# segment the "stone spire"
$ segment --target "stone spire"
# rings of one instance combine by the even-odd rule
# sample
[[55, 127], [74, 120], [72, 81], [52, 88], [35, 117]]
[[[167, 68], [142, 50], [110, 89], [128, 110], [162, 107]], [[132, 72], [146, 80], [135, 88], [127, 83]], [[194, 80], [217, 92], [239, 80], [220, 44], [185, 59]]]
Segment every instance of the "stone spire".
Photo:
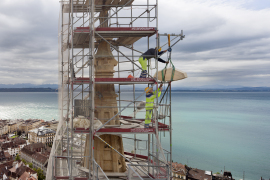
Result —
[[[103, 124], [113, 116], [118, 113], [117, 103], [116, 101], [117, 95], [113, 84], [95, 84], [95, 107], [100, 106], [98, 107], [107, 106], [103, 108], [95, 108], [95, 117], [99, 119]], [[96, 161], [101, 167], [105, 172], [126, 172], [126, 166], [124, 158], [122, 157], [99, 139], [95, 137], [94, 140], [94, 156]], [[110, 48], [110, 46], [107, 42], [103, 40], [98, 40], [100, 41], [97, 52], [95, 56], [95, 74], [96, 78], [113, 78], [114, 68], [117, 64], [117, 62], [114, 58]], [[99, 136], [103, 139], [120, 153], [124, 154], [123, 144], [122, 137], [117, 135], [111, 135], [108, 134]], [[89, 156], [90, 151], [89, 148], [89, 135], [86, 140], [86, 143], [84, 156]], [[116, 115], [115, 119], [111, 120], [107, 125], [120, 125], [119, 117]], [[108, 22], [105, 18], [100, 18], [101, 27], [108, 27]], [[100, 17], [107, 17], [109, 12], [105, 9], [100, 13]], [[84, 167], [89, 168], [89, 158], [84, 158]]]

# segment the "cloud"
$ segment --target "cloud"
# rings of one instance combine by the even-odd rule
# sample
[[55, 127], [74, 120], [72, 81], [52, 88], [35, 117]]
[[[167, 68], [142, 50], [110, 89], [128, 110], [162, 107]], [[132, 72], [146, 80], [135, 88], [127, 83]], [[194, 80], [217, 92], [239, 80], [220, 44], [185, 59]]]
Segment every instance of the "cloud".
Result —
[[[173, 47], [172, 56], [173, 63], [179, 69], [187, 72], [189, 77], [181, 82], [175, 82], [175, 86], [180, 86], [222, 84], [233, 84], [253, 86], [270, 86], [269, 80], [270, 38], [270, 28], [268, 20], [266, 17], [270, 17], [270, 6], [269, 1], [263, 0], [180, 0], [171, 0], [169, 1], [158, 1], [158, 28], [160, 33], [173, 33], [180, 34], [181, 30], [184, 30], [185, 38]], [[59, 2], [54, 0], [27, 0], [23, 1], [19, 0], [0, 0], [0, 21], [1, 25], [0, 30], [0, 61], [1, 65], [0, 70], [0, 83], [57, 83], [58, 70], [58, 32]], [[147, 51], [147, 40], [145, 38], [135, 43], [134, 48], [142, 52]], [[134, 15], [139, 14], [146, 9], [143, 7], [134, 7], [133, 11]], [[147, 21], [144, 19], [134, 23], [134, 26], [146, 26]], [[150, 47], [155, 47], [155, 36], [150, 37]], [[167, 37], [161, 37], [161, 46], [167, 42]], [[145, 0], [140, 0], [133, 2], [137, 4], [145, 3]], [[122, 14], [129, 14], [129, 8], [125, 8]], [[150, 16], [155, 16], [154, 11], [151, 11]], [[132, 54], [124, 48], [123, 48], [125, 53]], [[154, 4], [155, 1], [150, 0], [150, 4]], [[155, 26], [153, 21], [149, 26]], [[166, 55], [161, 56], [166, 59]], [[162, 63], [159, 67], [164, 67]], [[166, 44], [163, 49], [167, 48]], [[141, 53], [134, 53], [138, 55]]]
[[[270, 17], [270, 6], [259, 9], [247, 8], [248, 5], [257, 1], [216, 1], [208, 0], [204, 1], [198, 0], [186, 0], [182, 1], [173, 1], [174, 6], [169, 7], [161, 3], [162, 11], [171, 12], [160, 16], [160, 30], [166, 32], [178, 29], [183, 29], [186, 36], [184, 40], [178, 43], [173, 49], [173, 62], [181, 69], [186, 71], [191, 78], [183, 81], [186, 83], [179, 83], [183, 86], [193, 84], [201, 85], [208, 84], [216, 84], [224, 82], [228, 84], [234, 84], [254, 86], [270, 86], [270, 81], [266, 78], [269, 73], [270, 68], [269, 61], [270, 55], [269, 51], [270, 45], [270, 28], [267, 17]], [[169, 18], [171, 23], [167, 23]]]
[[0, 23], [2, 24], [0, 30], [1, 35], [0, 38], [0, 61], [1, 65], [0, 70], [0, 76], [1, 83], [57, 83], [57, 58], [57, 46], [58, 11], [59, 3], [52, 0], [43, 1], [27, 0], [24, 1], [16, 0], [11, 1], [5, 0], [0, 1]]

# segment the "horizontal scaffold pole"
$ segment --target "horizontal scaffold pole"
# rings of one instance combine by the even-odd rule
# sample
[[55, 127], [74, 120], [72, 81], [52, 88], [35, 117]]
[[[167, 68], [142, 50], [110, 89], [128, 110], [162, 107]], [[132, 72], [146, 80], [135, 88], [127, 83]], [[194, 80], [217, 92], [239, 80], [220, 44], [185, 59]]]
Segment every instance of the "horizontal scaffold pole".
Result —
[[[169, 47], [172, 47], [176, 44], [181, 40], [183, 40], [184, 37], [185, 39], [185, 35], [183, 35], [183, 30], [181, 30], [181, 34], [170, 34], [170, 36], [175, 36], [170, 42], [174, 41], [176, 38], [180, 37], [179, 40], [178, 40], [171, 46]], [[168, 34], [166, 33], [164, 34], [159, 34], [159, 36], [168, 36]], [[161, 48], [168, 44], [168, 42], [166, 43], [162, 46], [161, 47]]]

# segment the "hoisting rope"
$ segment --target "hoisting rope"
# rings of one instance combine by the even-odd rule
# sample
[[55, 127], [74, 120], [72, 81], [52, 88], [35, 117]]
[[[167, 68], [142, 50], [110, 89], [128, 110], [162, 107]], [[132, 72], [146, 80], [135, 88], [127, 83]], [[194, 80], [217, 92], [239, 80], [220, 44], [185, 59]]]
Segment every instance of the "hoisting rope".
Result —
[[[171, 80], [169, 81], [173, 81], [175, 71], [175, 67], [172, 62], [170, 57], [168, 60], [171, 64], [172, 65], [172, 69]], [[166, 64], [165, 68], [161, 71], [162, 73], [162, 81], [165, 81], [165, 77], [167, 69], [167, 65], [169, 64]]]
[[168, 45], [170, 48], [170, 34], [168, 34]]
[[[175, 67], [172, 62], [171, 59], [171, 52], [172, 50], [170, 44], [170, 34], [168, 34], [168, 43], [169, 49], [168, 47], [169, 56], [168, 61], [171, 63], [172, 67], [171, 81], [173, 81], [175, 71]], [[166, 71], [167, 71], [167, 67], [169, 63], [167, 63], [164, 69], [161, 71], [162, 75], [162, 81], [165, 81]]]
[[[168, 90], [171, 84], [172, 83], [168, 83], [167, 88], [164, 89], [166, 89], [159, 103], [160, 104], [159, 109], [159, 116], [158, 114], [159, 119], [161, 119], [160, 121], [164, 124], [166, 124], [166, 120], [168, 116], [167, 117], [168, 113], [168, 108], [167, 103], [168, 105], [169, 92]], [[159, 135], [161, 139], [161, 137], [162, 131], [159, 131]], [[164, 135], [165, 138], [165, 131], [163, 131]], [[164, 88], [166, 86], [165, 84]], [[163, 123], [162, 121], [163, 118]]]

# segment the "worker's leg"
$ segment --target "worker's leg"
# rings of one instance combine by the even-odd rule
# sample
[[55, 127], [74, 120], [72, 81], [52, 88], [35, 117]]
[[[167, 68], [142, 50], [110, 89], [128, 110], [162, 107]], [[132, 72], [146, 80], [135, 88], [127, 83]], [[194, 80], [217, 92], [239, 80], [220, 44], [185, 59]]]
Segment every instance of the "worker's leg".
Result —
[[147, 70], [147, 59], [142, 57], [139, 58], [139, 62], [141, 65], [143, 70]]
[[139, 62], [141, 65], [142, 69], [143, 69], [141, 73], [140, 78], [146, 78], [147, 74], [147, 59], [142, 57], [139, 58]]
[[141, 75], [140, 73], [140, 78], [146, 78], [147, 76], [147, 70], [142, 70]]
[[151, 124], [152, 113], [152, 109], [148, 110], [146, 110], [145, 120], [145, 124], [146, 126], [145, 127], [149, 126], [147, 127], [149, 127], [150, 122]]
[[140, 78], [146, 78], [147, 76], [147, 70], [142, 70], [141, 75], [140, 73]]

